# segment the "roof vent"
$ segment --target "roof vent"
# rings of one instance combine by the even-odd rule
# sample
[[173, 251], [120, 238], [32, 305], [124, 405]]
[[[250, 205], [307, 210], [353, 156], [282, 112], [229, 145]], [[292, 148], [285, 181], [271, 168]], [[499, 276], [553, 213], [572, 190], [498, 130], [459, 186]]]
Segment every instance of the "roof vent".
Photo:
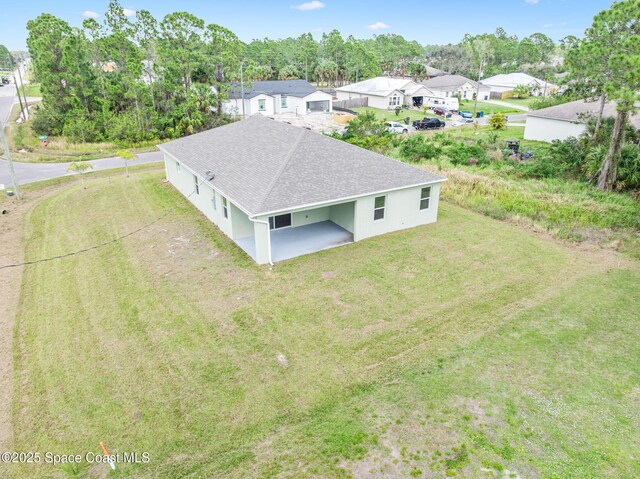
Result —
[[206, 173], [207, 181], [213, 181], [211, 180], [215, 179], [215, 174], [210, 170], [209, 169]]

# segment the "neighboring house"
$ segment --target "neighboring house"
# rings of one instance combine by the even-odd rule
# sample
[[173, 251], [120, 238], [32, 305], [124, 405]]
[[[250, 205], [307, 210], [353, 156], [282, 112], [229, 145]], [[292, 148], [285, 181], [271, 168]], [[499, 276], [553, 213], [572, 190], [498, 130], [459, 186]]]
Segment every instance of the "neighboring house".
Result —
[[[443, 75], [420, 82], [435, 94], [444, 97], [451, 97], [458, 93], [462, 99], [474, 100], [478, 90], [478, 82], [472, 80], [460, 75]], [[484, 85], [480, 84], [478, 100], [488, 100], [490, 96], [490, 88]]]
[[549, 82], [535, 78], [525, 73], [511, 73], [507, 74], [500, 74], [481, 80], [481, 84], [490, 88], [492, 98], [507, 98], [511, 96], [511, 93], [517, 86], [522, 85], [529, 87], [531, 96], [547, 96], [558, 91], [558, 86]]
[[258, 113], [264, 115], [272, 115], [282, 113], [294, 113], [298, 115], [305, 115], [309, 113], [332, 111], [332, 96], [327, 93], [320, 91], [304, 80], [284, 80], [280, 81], [258, 81], [244, 83], [244, 102], [242, 96], [242, 87], [238, 84], [233, 84], [228, 99], [223, 104], [223, 110], [228, 114], [250, 116]]
[[385, 109], [394, 109], [403, 105], [419, 107], [424, 104], [430, 104], [429, 98], [441, 98], [422, 84], [417, 83], [410, 79], [402, 78], [378, 77], [337, 88], [336, 89], [336, 96], [338, 100], [348, 100], [356, 98], [368, 98], [368, 106], [371, 107]]
[[167, 179], [191, 202], [259, 264], [269, 263], [349, 243], [393, 231], [435, 222], [437, 218], [440, 184], [445, 178], [333, 138], [257, 115], [248, 119], [159, 145], [164, 154]]
[[447, 73], [439, 69], [428, 66], [426, 66], [426, 73], [428, 78], [431, 78], [446, 75]]
[[[524, 138], [528, 140], [536, 140], [550, 142], [554, 140], [564, 140], [570, 137], [579, 137], [586, 129], [589, 118], [597, 116], [600, 105], [600, 101], [592, 101], [580, 100], [528, 112], [524, 134]], [[613, 117], [617, 115], [615, 103], [607, 102], [602, 117]], [[640, 128], [640, 114], [636, 114], [629, 119], [630, 123], [636, 128]]]

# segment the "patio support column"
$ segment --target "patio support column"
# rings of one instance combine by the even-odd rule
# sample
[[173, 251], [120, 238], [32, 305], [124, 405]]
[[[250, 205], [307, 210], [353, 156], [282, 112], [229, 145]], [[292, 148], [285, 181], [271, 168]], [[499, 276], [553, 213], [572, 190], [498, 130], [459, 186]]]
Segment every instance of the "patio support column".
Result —
[[258, 264], [263, 264], [272, 263], [271, 254], [270, 230], [268, 221], [265, 219], [250, 218], [254, 223], [255, 250], [256, 254], [255, 259]]

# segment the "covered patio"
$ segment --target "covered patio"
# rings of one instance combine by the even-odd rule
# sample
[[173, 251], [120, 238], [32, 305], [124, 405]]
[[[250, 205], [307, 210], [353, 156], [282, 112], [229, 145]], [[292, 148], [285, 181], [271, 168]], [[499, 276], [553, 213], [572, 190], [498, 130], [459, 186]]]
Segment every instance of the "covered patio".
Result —
[[[271, 230], [271, 253], [272, 261], [276, 262], [319, 251], [351, 243], [353, 242], [353, 234], [330, 220], [294, 227]], [[255, 239], [253, 236], [236, 240], [237, 244], [248, 254], [255, 259], [256, 253]]]

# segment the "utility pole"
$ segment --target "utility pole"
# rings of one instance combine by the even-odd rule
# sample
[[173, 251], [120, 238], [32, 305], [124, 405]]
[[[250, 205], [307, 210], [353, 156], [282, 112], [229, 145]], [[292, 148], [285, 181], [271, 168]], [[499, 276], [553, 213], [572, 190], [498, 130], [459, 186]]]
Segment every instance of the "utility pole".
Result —
[[[18, 75], [20, 79], [20, 83], [22, 87], [22, 91], [24, 99], [25, 109], [25, 120], [27, 120], [29, 116], [27, 99], [25, 89], [20, 70], [20, 64], [18, 64]], [[18, 96], [20, 95], [20, 91], [17, 87]]]
[[6, 159], [7, 159], [14, 192], [18, 200], [22, 199], [21, 198], [21, 194], [19, 186], [17, 182], [13, 165], [11, 157], [8, 143], [4, 131], [4, 125], [0, 125], [0, 134], [4, 149]]
[[241, 61], [240, 66], [240, 75], [241, 91], [242, 111], [243, 121], [245, 118], [245, 103], [244, 92], [243, 71], [243, 67], [244, 61]]
[[477, 82], [476, 92], [474, 104], [473, 117], [475, 119], [477, 111], [477, 104], [479, 95], [480, 85], [480, 81], [482, 77], [482, 73], [483, 65], [482, 65], [479, 72]]
[[17, 80], [15, 74], [15, 69], [12, 73], [16, 90], [16, 91], [20, 105], [21, 113], [26, 121], [26, 116], [25, 109], [26, 105], [23, 106], [22, 96], [21, 98], [20, 93], [18, 86]]

